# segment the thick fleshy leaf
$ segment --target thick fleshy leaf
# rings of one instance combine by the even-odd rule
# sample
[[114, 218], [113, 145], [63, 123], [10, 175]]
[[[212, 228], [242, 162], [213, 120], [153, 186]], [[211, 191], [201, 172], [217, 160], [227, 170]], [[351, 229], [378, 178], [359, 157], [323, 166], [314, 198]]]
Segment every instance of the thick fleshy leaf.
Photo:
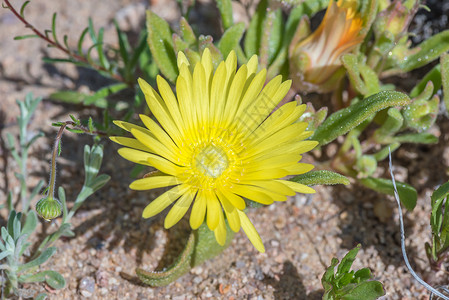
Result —
[[226, 30], [232, 26], [233, 24], [233, 15], [232, 4], [231, 0], [217, 0], [217, 6], [220, 12], [222, 24], [224, 29]]
[[146, 24], [148, 32], [148, 43], [154, 59], [163, 75], [172, 82], [174, 82], [178, 74], [176, 56], [173, 48], [172, 33], [168, 23], [153, 12], [149, 10], [147, 12]]
[[238, 46], [241, 39], [242, 38], [245, 27], [244, 23], [238, 23], [228, 28], [224, 33], [217, 46], [218, 48], [221, 52], [224, 57], [227, 57], [229, 53], [233, 50], [236, 50], [237, 46]]
[[441, 77], [443, 93], [443, 98], [446, 108], [447, 111], [449, 111], [449, 54], [447, 53], [446, 53], [441, 56], [440, 60], [441, 66]]
[[393, 106], [403, 106], [410, 103], [410, 99], [406, 94], [394, 91], [382, 91], [352, 105], [346, 108], [336, 112], [327, 118], [317, 129], [311, 139], [319, 142], [321, 146], [329, 143], [338, 137], [345, 134], [371, 116], [381, 110]]
[[209, 230], [206, 224], [202, 224], [199, 229], [191, 233], [188, 241], [183, 251], [178, 258], [175, 263], [162, 271], [148, 271], [138, 268], [136, 270], [137, 275], [142, 282], [151, 286], [166, 286], [186, 273], [193, 267], [200, 265], [205, 261], [219, 254], [229, 246], [232, 240], [234, 234], [226, 222], [226, 240], [223, 246], [220, 246], [215, 239], [214, 232]]
[[412, 70], [426, 65], [436, 59], [442, 54], [449, 50], [449, 29], [432, 36], [424, 41], [419, 45], [410, 51], [418, 50], [417, 52], [404, 58], [404, 59], [399, 65], [404, 72], [408, 72]]
[[[411, 211], [415, 208], [417, 200], [417, 192], [411, 185], [404, 183], [396, 181], [396, 184], [398, 189], [398, 193], [401, 201], [407, 210]], [[365, 186], [378, 192], [384, 193], [390, 195], [394, 195], [394, 191], [393, 182], [389, 179], [369, 177], [358, 180]]]
[[294, 177], [288, 180], [307, 185], [329, 185], [342, 184], [347, 185], [351, 182], [344, 176], [330, 171], [324, 170], [319, 171], [311, 171]]

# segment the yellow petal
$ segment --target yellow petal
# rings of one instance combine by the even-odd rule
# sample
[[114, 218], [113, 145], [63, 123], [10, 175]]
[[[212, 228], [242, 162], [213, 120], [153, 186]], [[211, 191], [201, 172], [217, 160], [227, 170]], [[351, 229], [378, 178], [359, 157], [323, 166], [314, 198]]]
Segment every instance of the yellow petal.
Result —
[[228, 199], [233, 206], [240, 210], [241, 210], [245, 209], [246, 205], [245, 201], [239, 196], [233, 193], [228, 191], [224, 188], [219, 187], [216, 192], [218, 193], [216, 194], [222, 194], [221, 197], [224, 198]]
[[178, 53], [177, 60], [178, 69], [180, 69], [182, 65], [184, 65], [189, 66], [190, 64], [187, 58], [183, 52], [179, 51]]
[[206, 218], [207, 224], [210, 230], [214, 230], [217, 226], [219, 221], [219, 215], [222, 209], [217, 198], [216, 197], [215, 193], [209, 192], [206, 194], [207, 200], [207, 214]]
[[283, 169], [287, 171], [289, 175], [296, 175], [303, 174], [307, 172], [308, 172], [314, 168], [314, 165], [305, 163], [298, 163], [287, 167], [283, 167]]
[[258, 59], [257, 55], [253, 55], [249, 60], [247, 64], [248, 70], [248, 77], [252, 74], [256, 73], [257, 72], [258, 64]]
[[175, 185], [182, 183], [178, 178], [171, 176], [152, 176], [140, 179], [139, 179], [132, 182], [129, 187], [134, 190], [148, 190], [157, 188], [170, 186]]
[[277, 181], [281, 182], [289, 187], [295, 191], [295, 192], [307, 194], [312, 194], [316, 192], [315, 190], [307, 186], [296, 182], [283, 180], [279, 180]]
[[238, 210], [239, 217], [241, 222], [242, 229], [243, 229], [250, 241], [259, 252], [264, 253], [265, 249], [261, 239], [254, 226], [244, 212]]
[[207, 200], [203, 191], [199, 190], [191, 211], [190, 220], [189, 219], [190, 223], [192, 229], [198, 229], [200, 226], [204, 221], [205, 216], [206, 212], [206, 206]]
[[189, 208], [195, 196], [195, 194], [193, 190], [192, 189], [188, 189], [176, 202], [171, 209], [167, 215], [164, 222], [164, 226], [166, 229], [170, 228], [178, 222], [185, 214]]
[[112, 136], [111, 138], [110, 136], [110, 140], [123, 146], [124, 146], [148, 152], [152, 152], [150, 149], [137, 140], [133, 138], [123, 137], [116, 136]]
[[150, 204], [146, 206], [142, 214], [143, 218], [149, 218], [154, 216], [162, 211], [179, 198], [189, 187], [186, 185], [179, 185], [161, 195], [151, 202]]
[[161, 143], [156, 139], [155, 138], [145, 134], [140, 131], [133, 129], [132, 128], [131, 132], [135, 138], [147, 147], [154, 151], [157, 154], [173, 162], [177, 162], [178, 158], [178, 157], [163, 144]]
[[124, 158], [135, 163], [145, 165], [151, 166], [150, 161], [149, 163], [148, 159], [152, 154], [138, 150], [129, 148], [121, 148], [118, 150], [118, 154], [122, 156]]
[[239, 182], [242, 184], [258, 186], [257, 187], [266, 189], [272, 192], [278, 193], [284, 195], [290, 196], [294, 196], [295, 192], [290, 188], [281, 182], [273, 180], [244, 180]]
[[226, 241], [226, 227], [224, 219], [223, 213], [220, 209], [219, 211], [218, 218], [218, 223], [215, 229], [214, 230], [214, 234], [217, 242], [223, 247]]
[[240, 229], [240, 220], [238, 215], [237, 210], [230, 202], [229, 200], [224, 197], [222, 193], [217, 193], [218, 198], [223, 207], [230, 227], [234, 232], [238, 232]]

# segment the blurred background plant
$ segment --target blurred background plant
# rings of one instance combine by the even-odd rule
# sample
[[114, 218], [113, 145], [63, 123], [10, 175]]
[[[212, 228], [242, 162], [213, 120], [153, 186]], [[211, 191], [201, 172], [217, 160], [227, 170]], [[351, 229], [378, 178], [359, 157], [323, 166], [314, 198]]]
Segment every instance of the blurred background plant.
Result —
[[[110, 177], [104, 174], [97, 176], [100, 168], [103, 156], [103, 147], [98, 144], [99, 136], [93, 127], [91, 118], [88, 127], [81, 126], [81, 121], [73, 117], [73, 121], [53, 124], [60, 127], [55, 143], [52, 159], [49, 187], [45, 190], [43, 198], [39, 200], [36, 206], [36, 212], [46, 220], [54, 219], [63, 214], [62, 221], [54, 232], [46, 236], [35, 249], [29, 247], [34, 245], [39, 234], [37, 214], [31, 207], [34, 198], [41, 192], [44, 183], [41, 179], [29, 195], [28, 160], [29, 151], [38, 138], [43, 136], [43, 132], [33, 133], [28, 131], [31, 118], [42, 98], [33, 98], [32, 94], [28, 94], [23, 102], [17, 100], [20, 110], [20, 115], [18, 119], [19, 135], [17, 142], [12, 134], [7, 133], [7, 146], [11, 155], [19, 167], [19, 171], [15, 174], [20, 183], [20, 192], [16, 199], [10, 190], [5, 204], [0, 207], [8, 211], [7, 225], [1, 228], [0, 252], [2, 287], [2, 299], [13, 295], [26, 298], [35, 296], [35, 290], [20, 287], [25, 283], [44, 282], [52, 289], [62, 289], [66, 283], [60, 273], [52, 270], [41, 270], [41, 266], [53, 256], [58, 249], [53, 245], [61, 237], [73, 237], [74, 234], [71, 229], [71, 218], [87, 198], [107, 183]], [[72, 206], [68, 209], [64, 188], [60, 186], [58, 190], [58, 199], [54, 198], [53, 193], [56, 183], [56, 159], [61, 152], [61, 139], [63, 131], [70, 124], [69, 130], [81, 133], [87, 133], [95, 135], [96, 143], [90, 148], [87, 144], [84, 149], [84, 159], [85, 177], [83, 186]], [[45, 299], [45, 293], [40, 293], [35, 299]]]

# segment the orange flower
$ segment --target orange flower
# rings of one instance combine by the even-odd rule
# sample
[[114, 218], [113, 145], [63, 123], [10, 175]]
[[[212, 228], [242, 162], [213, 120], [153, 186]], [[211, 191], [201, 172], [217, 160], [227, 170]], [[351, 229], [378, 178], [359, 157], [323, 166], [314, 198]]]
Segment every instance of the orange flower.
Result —
[[338, 71], [342, 65], [340, 59], [341, 56], [351, 51], [364, 40], [365, 34], [361, 34], [363, 24], [363, 20], [356, 10], [357, 1], [353, 0], [340, 0], [337, 2], [331, 0], [325, 14], [324, 19], [316, 31], [298, 43], [294, 39], [290, 47], [290, 73], [295, 88], [305, 91], [310, 91], [327, 92], [336, 88], [339, 81], [342, 77], [344, 73]]

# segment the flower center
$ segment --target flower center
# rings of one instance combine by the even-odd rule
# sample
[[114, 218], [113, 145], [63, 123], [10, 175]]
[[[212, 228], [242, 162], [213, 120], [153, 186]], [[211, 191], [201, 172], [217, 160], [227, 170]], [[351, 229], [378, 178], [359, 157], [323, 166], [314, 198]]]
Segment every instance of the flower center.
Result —
[[228, 157], [223, 149], [214, 145], [208, 145], [199, 152], [195, 159], [195, 165], [198, 170], [203, 174], [213, 178], [217, 178], [228, 168], [229, 164]]

